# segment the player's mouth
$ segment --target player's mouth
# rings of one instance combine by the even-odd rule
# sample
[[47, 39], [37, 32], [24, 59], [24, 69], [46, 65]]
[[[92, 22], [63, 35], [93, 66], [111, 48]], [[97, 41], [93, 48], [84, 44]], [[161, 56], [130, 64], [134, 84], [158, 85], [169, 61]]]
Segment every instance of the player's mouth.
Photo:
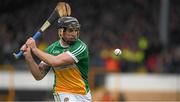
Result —
[[75, 41], [77, 39], [75, 37], [71, 37], [70, 39], [69, 37], [69, 41]]

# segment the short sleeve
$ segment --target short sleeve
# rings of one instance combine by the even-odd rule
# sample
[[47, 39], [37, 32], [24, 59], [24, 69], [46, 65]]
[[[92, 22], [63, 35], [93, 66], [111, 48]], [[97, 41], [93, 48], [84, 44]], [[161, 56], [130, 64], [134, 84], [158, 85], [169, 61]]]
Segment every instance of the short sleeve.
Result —
[[80, 62], [78, 61], [86, 57], [88, 52], [87, 49], [87, 48], [86, 44], [82, 43], [78, 44], [77, 44], [74, 46], [68, 51], [67, 52], [75, 61], [76, 63]]

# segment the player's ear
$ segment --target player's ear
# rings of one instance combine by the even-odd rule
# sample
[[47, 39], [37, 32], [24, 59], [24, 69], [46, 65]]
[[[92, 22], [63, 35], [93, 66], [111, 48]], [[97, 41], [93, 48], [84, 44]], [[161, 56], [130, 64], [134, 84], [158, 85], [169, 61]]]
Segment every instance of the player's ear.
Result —
[[64, 30], [65, 29], [61, 28], [59, 29], [58, 30], [58, 35], [62, 35], [62, 34]]
[[63, 31], [61, 27], [59, 30], [58, 28], [58, 35], [60, 39], [61, 39], [61, 38]]

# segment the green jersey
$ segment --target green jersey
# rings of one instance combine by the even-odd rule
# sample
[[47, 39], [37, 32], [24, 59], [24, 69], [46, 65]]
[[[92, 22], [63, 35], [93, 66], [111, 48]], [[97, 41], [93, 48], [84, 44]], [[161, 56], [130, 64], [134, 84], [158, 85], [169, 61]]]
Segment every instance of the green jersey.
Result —
[[89, 91], [88, 78], [88, 73], [89, 59], [89, 55], [87, 45], [79, 39], [77, 39], [74, 44], [67, 46], [62, 46], [62, 45], [59, 40], [55, 42], [49, 46], [48, 47], [45, 51], [50, 54], [55, 55], [55, 56], [65, 52], [67, 53], [74, 59], [75, 63], [68, 65], [59, 66], [54, 68], [53, 69], [55, 75], [54, 88], [53, 88], [55, 92], [63, 92], [80, 94], [84, 95]]

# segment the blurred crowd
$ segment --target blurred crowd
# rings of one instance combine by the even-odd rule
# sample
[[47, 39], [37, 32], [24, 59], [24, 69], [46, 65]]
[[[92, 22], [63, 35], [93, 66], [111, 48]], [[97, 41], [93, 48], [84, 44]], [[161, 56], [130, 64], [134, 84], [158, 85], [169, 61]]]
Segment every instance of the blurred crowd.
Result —
[[[68, 2], [72, 9], [72, 15], [79, 19], [82, 26], [80, 38], [86, 42], [89, 47], [90, 53], [90, 67], [103, 68], [107, 71], [112, 72], [126, 72], [149, 73], [180, 73], [180, 32], [178, 28], [180, 22], [179, 18], [180, 14], [179, 7], [180, 9], [180, 4], [178, 0], [171, 0], [170, 4], [169, 15], [169, 24], [168, 41], [167, 45], [163, 45], [160, 39], [159, 31], [160, 7], [160, 0], [91, 0], [87, 1], [79, 0], [73, 0]], [[20, 47], [25, 41], [29, 36], [33, 35], [48, 17], [54, 9], [58, 1], [54, 0], [51, 1], [47, 0], [42, 1], [38, 1], [18, 9], [13, 10], [13, 12], [8, 11], [1, 14], [0, 19], [0, 49], [0, 64], [12, 64], [15, 66], [23, 64], [23, 59], [18, 60], [18, 61], [13, 58], [12, 53], [17, 52]], [[49, 44], [59, 39], [58, 38], [55, 24], [49, 28], [38, 42], [38, 46], [42, 49], [46, 48]], [[116, 56], [113, 52], [115, 48], [120, 48], [122, 50], [122, 54], [120, 56]]]

